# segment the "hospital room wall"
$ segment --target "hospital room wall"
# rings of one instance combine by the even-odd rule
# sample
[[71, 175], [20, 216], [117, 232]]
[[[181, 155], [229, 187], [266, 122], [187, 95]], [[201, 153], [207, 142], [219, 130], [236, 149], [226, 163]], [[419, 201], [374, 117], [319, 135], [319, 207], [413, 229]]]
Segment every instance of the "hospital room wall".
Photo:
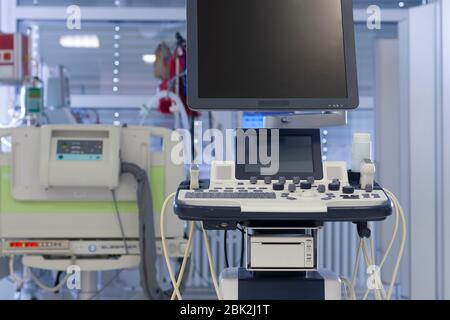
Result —
[[[448, 43], [450, 7], [448, 1], [437, 1], [429, 5], [411, 9], [408, 18], [399, 24], [399, 37], [397, 42], [381, 41], [377, 44], [377, 79], [376, 106], [377, 160], [380, 182], [398, 194], [408, 216], [408, 230], [407, 247], [400, 274], [402, 297], [416, 299], [450, 299], [450, 251], [449, 218], [450, 210], [448, 196], [450, 134], [448, 127], [450, 108], [448, 95], [449, 81], [449, 47]], [[382, 248], [390, 236], [390, 228], [383, 228]], [[392, 260], [388, 269], [392, 268]]]

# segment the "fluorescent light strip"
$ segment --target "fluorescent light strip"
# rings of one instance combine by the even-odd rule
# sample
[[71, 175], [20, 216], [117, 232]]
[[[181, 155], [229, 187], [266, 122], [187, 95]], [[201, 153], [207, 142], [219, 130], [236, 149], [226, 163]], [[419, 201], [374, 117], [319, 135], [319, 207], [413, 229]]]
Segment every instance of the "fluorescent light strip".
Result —
[[98, 48], [100, 47], [100, 43], [99, 39], [97, 35], [68, 35], [64, 36], [61, 36], [59, 41], [61, 46], [65, 48], [84, 48], [93, 49]]
[[144, 63], [148, 64], [152, 64], [156, 62], [156, 55], [152, 54], [145, 54], [142, 57], [142, 61], [143, 59]]

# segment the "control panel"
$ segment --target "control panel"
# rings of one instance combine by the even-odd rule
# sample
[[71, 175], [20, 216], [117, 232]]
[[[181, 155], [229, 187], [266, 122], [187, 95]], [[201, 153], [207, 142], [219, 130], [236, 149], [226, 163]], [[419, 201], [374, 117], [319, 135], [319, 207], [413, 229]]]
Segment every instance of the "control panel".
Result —
[[[356, 174], [348, 171], [346, 162], [322, 162], [320, 142], [320, 130], [258, 129], [258, 130], [238, 132], [236, 142], [236, 162], [212, 162], [210, 181], [201, 181], [195, 189], [185, 183], [181, 184], [175, 200], [175, 212], [182, 220], [201, 220], [208, 229], [234, 229], [238, 223], [254, 226], [266, 225], [271, 220], [286, 227], [302, 226], [306, 223], [320, 225], [327, 221], [378, 221], [383, 220], [392, 213], [392, 205], [384, 190], [373, 182], [373, 170]], [[270, 149], [270, 158], [266, 156]]]
[[[49, 254], [67, 256], [75, 255], [80, 256], [117, 255], [122, 255], [126, 253], [124, 241], [118, 240], [103, 241], [99, 240], [85, 241], [82, 240], [76, 241], [53, 239], [41, 239], [37, 240], [23, 239], [12, 239], [8, 240], [3, 240], [2, 247], [2, 255], [51, 255]], [[129, 254], [139, 254], [139, 243], [135, 240], [128, 240], [126, 243]]]
[[[316, 213], [327, 212], [329, 208], [375, 206], [390, 203], [383, 190], [375, 190], [373, 185], [366, 185], [364, 189], [351, 185], [345, 177], [346, 171], [345, 163], [331, 162], [333, 163], [324, 163], [323, 179], [316, 181], [314, 177], [308, 177], [305, 181], [298, 177], [290, 179], [281, 176], [275, 179], [269, 176], [261, 180], [256, 177], [252, 177], [248, 180], [240, 180], [234, 179], [230, 176], [227, 178], [220, 174], [221, 179], [212, 179], [208, 188], [200, 188], [196, 190], [180, 190], [178, 196], [179, 202], [194, 206], [239, 207], [242, 212], [265, 212], [270, 213], [293, 212], [311, 212]], [[232, 166], [230, 162], [226, 164], [220, 163], [216, 169], [216, 163], [213, 163], [212, 178], [218, 177], [217, 171], [228, 172], [233, 172], [231, 168], [225, 171], [225, 165]]]
[[6, 253], [15, 254], [19, 254], [48, 251], [55, 252], [61, 251], [62, 252], [68, 251], [70, 248], [70, 242], [67, 240], [49, 240], [51, 239], [43, 240], [35, 240], [17, 239], [12, 240], [5, 240], [3, 245], [3, 249]]
[[56, 159], [61, 161], [66, 160], [78, 160], [95, 161], [99, 161], [103, 159], [103, 141], [93, 140], [94, 141], [78, 140], [62, 140], [57, 140], [57, 150]]
[[[290, 179], [283, 177], [265, 177], [261, 179], [253, 176], [249, 180], [235, 179], [230, 180], [226, 179], [201, 181], [198, 189], [192, 190], [187, 182], [180, 185], [174, 205], [175, 212], [180, 219], [188, 221], [202, 221], [206, 229], [215, 230], [229, 229], [234, 230], [239, 223], [248, 226], [263, 226], [272, 221], [279, 227], [300, 227], [308, 225], [321, 225], [325, 222], [338, 221], [363, 222], [384, 220], [392, 214], [392, 204], [382, 188], [376, 184], [372, 185], [367, 185], [363, 189], [359, 184], [359, 180], [354, 180], [352, 175], [346, 171], [346, 163], [329, 163], [323, 162], [323, 179], [317, 180], [313, 177], [305, 179], [295, 176]], [[225, 172], [230, 170], [224, 170], [222, 163], [221, 170]]]
[[112, 189], [116, 188], [119, 184], [120, 158], [119, 154], [120, 150], [121, 128], [112, 126], [43, 126], [41, 130], [40, 165], [40, 180], [41, 186], [47, 188], [62, 187], [105, 188]]

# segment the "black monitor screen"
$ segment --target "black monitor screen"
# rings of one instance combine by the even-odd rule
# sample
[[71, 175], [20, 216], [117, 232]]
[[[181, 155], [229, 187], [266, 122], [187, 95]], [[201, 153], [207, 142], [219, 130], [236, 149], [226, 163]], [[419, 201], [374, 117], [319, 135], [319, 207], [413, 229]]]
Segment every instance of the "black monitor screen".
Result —
[[[279, 138], [279, 146], [280, 150], [279, 159], [280, 166], [278, 171], [285, 173], [289, 173], [296, 174], [302, 172], [308, 172], [313, 173], [314, 169], [313, 161], [312, 140], [311, 136], [288, 136]], [[251, 164], [247, 163], [245, 166], [245, 172], [258, 175], [260, 172], [262, 167], [270, 167], [267, 165], [261, 165], [259, 159], [257, 164]], [[269, 145], [269, 151], [270, 149], [270, 143]]]
[[340, 99], [348, 98], [343, 23], [342, 0], [198, 0], [197, 14], [198, 32], [198, 98], [221, 99]]
[[[261, 140], [260, 132], [265, 129], [256, 130], [251, 129], [238, 132], [236, 151], [237, 156], [236, 163], [236, 179], [248, 179], [252, 177], [256, 177], [261, 178], [265, 176], [271, 176], [275, 178], [283, 176], [289, 179], [297, 176], [303, 179], [310, 177], [314, 177], [320, 180], [323, 176], [322, 159], [320, 141], [320, 130], [296, 129], [284, 129], [276, 130], [277, 133], [273, 138], [271, 132], [274, 130], [267, 130], [267, 140]], [[274, 161], [278, 161], [278, 172], [268, 175], [262, 173], [262, 169], [273, 167]], [[263, 157], [270, 156], [270, 163], [263, 164], [260, 158], [261, 153]], [[265, 152], [260, 153], [261, 146], [262, 141], [266, 141], [267, 148]], [[272, 141], [278, 144], [278, 156], [275, 156]], [[240, 151], [246, 154], [244, 160], [241, 164]], [[255, 152], [253, 158], [249, 154]]]

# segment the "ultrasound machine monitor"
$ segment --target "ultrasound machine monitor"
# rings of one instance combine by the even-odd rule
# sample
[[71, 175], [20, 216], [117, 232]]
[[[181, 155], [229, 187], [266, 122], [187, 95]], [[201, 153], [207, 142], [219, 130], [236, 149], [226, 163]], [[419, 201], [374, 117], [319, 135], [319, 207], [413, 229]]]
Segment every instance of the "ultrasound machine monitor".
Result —
[[[236, 167], [235, 174], [237, 180], [248, 180], [254, 177], [262, 180], [269, 176], [273, 179], [277, 179], [281, 177], [291, 180], [295, 177], [305, 180], [312, 177], [316, 180], [321, 180], [323, 177], [323, 171], [320, 136], [320, 130], [313, 129], [309, 130], [293, 129], [250, 129], [246, 130], [238, 130], [236, 142]], [[260, 148], [262, 143], [267, 145], [266, 152], [262, 152], [262, 157], [266, 156], [270, 159], [270, 163], [262, 163], [261, 158], [261, 152]], [[278, 171], [264, 175], [262, 169], [268, 169], [272, 166]], [[274, 148], [273, 143], [277, 143], [279, 148]], [[263, 141], [262, 135], [266, 137]]]
[[358, 96], [352, 0], [187, 0], [188, 23], [188, 103], [191, 108], [198, 110], [237, 110], [278, 111], [307, 110], [347, 110], [356, 108], [359, 103]]

